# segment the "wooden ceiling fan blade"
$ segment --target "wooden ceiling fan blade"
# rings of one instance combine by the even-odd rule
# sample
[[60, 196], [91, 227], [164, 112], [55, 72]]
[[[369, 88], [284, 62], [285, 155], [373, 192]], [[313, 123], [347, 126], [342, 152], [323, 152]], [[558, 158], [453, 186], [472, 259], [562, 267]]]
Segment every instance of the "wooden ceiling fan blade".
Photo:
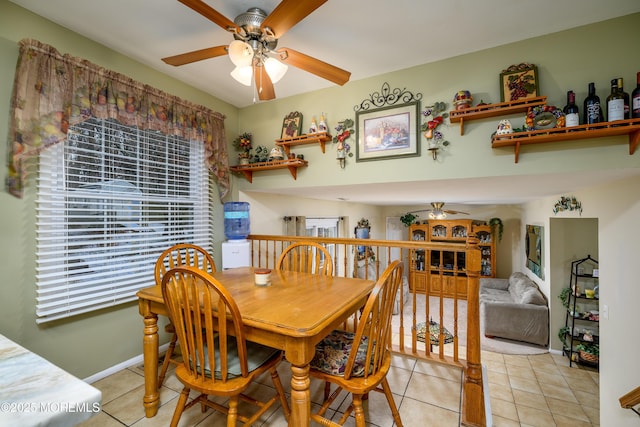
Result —
[[189, 52], [169, 57], [161, 58], [164, 62], [170, 65], [177, 66], [183, 65], [202, 60], [220, 56], [226, 55], [228, 50], [228, 46], [217, 46], [215, 47], [207, 48]]
[[328, 0], [282, 0], [278, 5], [265, 19], [261, 25], [262, 29], [270, 27], [277, 39], [323, 4]]
[[448, 210], [443, 210], [443, 212], [453, 215], [458, 214], [470, 215], [468, 213], [460, 211]]
[[223, 15], [217, 11], [201, 0], [178, 0], [178, 1], [210, 20], [224, 29], [228, 31], [237, 31], [240, 29], [234, 22]]
[[349, 80], [351, 73], [347, 71], [312, 57], [289, 48], [284, 48], [277, 51], [282, 61], [288, 64], [340, 85], [344, 85]]
[[253, 72], [254, 76], [256, 91], [258, 92], [258, 96], [261, 101], [271, 100], [276, 98], [273, 84], [269, 76], [266, 72], [264, 66], [259, 66], [253, 65]]

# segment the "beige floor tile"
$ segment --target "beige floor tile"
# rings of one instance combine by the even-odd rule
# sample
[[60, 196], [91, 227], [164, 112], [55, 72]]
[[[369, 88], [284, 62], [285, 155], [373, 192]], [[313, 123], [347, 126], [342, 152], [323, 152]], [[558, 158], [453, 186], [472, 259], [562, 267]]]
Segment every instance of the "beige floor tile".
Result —
[[[384, 394], [383, 393], [371, 392], [368, 399], [363, 401], [363, 408], [366, 422], [381, 427], [392, 427], [394, 422], [391, 410]], [[336, 422], [340, 419], [351, 404], [351, 398], [345, 400], [338, 410], [337, 410], [331, 419]], [[394, 401], [396, 405], [396, 408], [400, 408], [403, 398], [400, 396], [394, 394]], [[347, 426], [351, 425], [355, 426], [355, 419], [352, 413], [348, 420], [344, 425]]]
[[561, 375], [557, 372], [553, 373], [544, 371], [535, 371], [536, 378], [539, 383], [543, 383], [556, 385], [562, 387], [569, 387], [566, 379]]
[[548, 427], [555, 426], [555, 422], [551, 413], [550, 412], [526, 406], [516, 406], [517, 410], [520, 421], [523, 425], [528, 425], [538, 427]]
[[462, 369], [460, 368], [436, 362], [426, 361], [418, 361], [415, 366], [414, 372], [417, 372], [453, 381], [461, 382], [462, 378]]
[[113, 374], [103, 379], [96, 381], [91, 385], [98, 389], [102, 392], [102, 405], [104, 405], [116, 398], [125, 394], [134, 388], [139, 386], [144, 385], [144, 378], [130, 370], [124, 369]]
[[528, 357], [524, 357], [522, 356], [505, 354], [504, 356], [504, 360], [505, 364], [510, 365], [514, 365], [524, 367], [531, 367]]
[[577, 420], [573, 418], [562, 415], [557, 414], [553, 414], [554, 419], [557, 427], [589, 427], [593, 425], [589, 421], [585, 421]]
[[543, 395], [535, 393], [531, 393], [526, 391], [515, 389], [517, 390], [513, 390], [514, 403], [518, 406], [528, 406], [530, 407], [549, 411], [546, 399]]
[[600, 412], [598, 408], [590, 406], [583, 406], [583, 410], [590, 420], [592, 424], [592, 425], [596, 426], [600, 425]]
[[400, 368], [396, 368], [392, 367], [387, 374], [386, 378], [393, 393], [397, 394], [401, 396], [404, 395], [410, 381], [412, 373], [410, 370]]
[[580, 404], [567, 402], [567, 401], [551, 398], [547, 398], [547, 403], [550, 409], [554, 416], [559, 415], [582, 421], [589, 422], [589, 419], [585, 412]]
[[496, 361], [489, 361], [485, 363], [483, 360], [483, 363], [486, 367], [489, 372], [495, 372], [504, 374], [508, 374], [507, 373], [506, 365], [502, 362]]
[[[141, 399], [144, 394], [144, 386], [139, 386], [103, 405], [102, 410], [126, 425], [131, 425], [135, 422], [145, 417], [145, 409], [141, 403]], [[160, 406], [164, 405], [173, 400], [179, 395], [173, 390], [164, 387], [160, 389]]]
[[460, 427], [460, 417], [459, 413], [412, 399], [408, 398], [404, 398], [401, 406], [399, 410], [403, 425], [408, 427], [415, 426], [444, 427]]
[[408, 370], [413, 370], [417, 362], [415, 358], [398, 354], [392, 354], [391, 366], [395, 367], [400, 368]]
[[500, 353], [498, 353], [487, 351], [481, 351], [481, 356], [483, 363], [485, 363], [491, 361], [499, 362], [504, 363], [504, 355]]
[[494, 384], [490, 383], [489, 385], [490, 397], [495, 398], [510, 402], [514, 402], [513, 390], [511, 388], [509, 384], [503, 385]]
[[489, 384], [504, 385], [506, 385], [510, 387], [509, 379], [509, 375], [505, 373], [506, 374], [496, 372], [494, 371], [488, 371], [487, 375]]
[[506, 365], [507, 373], [510, 377], [517, 377], [535, 381], [536, 380], [536, 376], [533, 370], [530, 366], [525, 366], [515, 365], [507, 363]]
[[510, 382], [512, 389], [516, 389], [526, 391], [533, 393], [537, 393], [542, 394], [542, 391], [538, 382], [534, 379], [529, 379], [518, 377], [510, 377]]
[[496, 416], [516, 421], [519, 421], [516, 405], [510, 401], [506, 401], [498, 399], [491, 397], [491, 411], [494, 416]]
[[599, 389], [599, 385], [593, 381], [591, 377], [589, 376], [583, 378], [576, 378], [570, 377], [566, 379], [569, 387], [575, 391], [582, 391], [597, 394]]
[[494, 416], [492, 417], [493, 427], [521, 427], [521, 425], [518, 421], [512, 420], [498, 416]]
[[577, 399], [573, 393], [569, 388], [548, 384], [541, 383], [540, 386], [544, 395], [547, 397], [562, 400], [573, 403], [578, 403]]
[[444, 408], [453, 411], [460, 412], [460, 403], [461, 383], [458, 381], [452, 381], [420, 373], [414, 372], [407, 388], [405, 396], [410, 398]]
[[[522, 426], [599, 426], [599, 373], [579, 365], [568, 367], [568, 358], [553, 353], [531, 356], [506, 355], [482, 351], [482, 363], [487, 369], [488, 392], [491, 403], [493, 425], [499, 427]], [[462, 373], [461, 368], [451, 367], [432, 361], [417, 361], [412, 357], [394, 354], [388, 379], [405, 426], [410, 427], [421, 425], [452, 427], [460, 425], [460, 400]], [[144, 374], [142, 365], [137, 365], [116, 373], [92, 384], [103, 392], [103, 411], [81, 425], [82, 427], [163, 426], [169, 425], [182, 385], [177, 379], [171, 366], [160, 395], [161, 405], [155, 418], [145, 418], [141, 398], [143, 394]], [[394, 424], [384, 394], [373, 393], [365, 404], [369, 426], [375, 427], [390, 427]], [[217, 427], [225, 424], [225, 416], [209, 409], [204, 415], [198, 408], [192, 408], [183, 415], [179, 426]], [[288, 424], [278, 403], [255, 427], [283, 427]], [[349, 394], [343, 393], [331, 406], [326, 417], [337, 419], [350, 403]], [[313, 379], [311, 385], [312, 411], [316, 412], [323, 398], [324, 383]], [[270, 377], [267, 373], [250, 389], [258, 394], [275, 393]], [[284, 362], [278, 369], [285, 391], [290, 390], [291, 372], [289, 363]], [[353, 426], [355, 420], [351, 416], [344, 425]]]
[[599, 393], [585, 392], [578, 390], [573, 390], [574, 395], [578, 401], [582, 406], [592, 407], [599, 410]]

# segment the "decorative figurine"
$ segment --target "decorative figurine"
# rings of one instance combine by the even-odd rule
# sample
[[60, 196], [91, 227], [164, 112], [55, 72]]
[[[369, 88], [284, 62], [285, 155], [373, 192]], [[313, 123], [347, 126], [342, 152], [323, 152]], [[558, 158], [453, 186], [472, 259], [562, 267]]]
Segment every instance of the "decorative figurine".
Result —
[[508, 119], [504, 119], [499, 122], [498, 127], [496, 132], [498, 135], [509, 134], [513, 133], [513, 129], [511, 124], [509, 120]]
[[318, 131], [318, 127], [317, 125], [315, 115], [312, 119], [311, 124], [309, 129], [309, 133], [317, 133]]
[[473, 100], [471, 93], [467, 90], [461, 90], [456, 93], [453, 100], [453, 104], [456, 106], [456, 110], [459, 110], [469, 108]]
[[318, 131], [321, 132], [326, 132], [328, 130], [324, 115], [323, 112], [320, 117], [320, 121], [318, 127]]

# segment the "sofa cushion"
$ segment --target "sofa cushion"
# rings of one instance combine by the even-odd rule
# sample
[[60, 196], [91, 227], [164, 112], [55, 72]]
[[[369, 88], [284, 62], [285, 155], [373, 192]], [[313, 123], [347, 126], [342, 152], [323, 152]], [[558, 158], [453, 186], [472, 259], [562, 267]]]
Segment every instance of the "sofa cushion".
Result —
[[523, 293], [519, 302], [522, 304], [526, 304], [545, 305], [546, 307], [546, 300], [537, 288], [536, 286], [531, 286], [526, 289]]
[[480, 288], [480, 298], [481, 302], [505, 302], [503, 303], [513, 302], [512, 298], [509, 292], [505, 290], [496, 289], [492, 288]]
[[533, 285], [531, 279], [522, 273], [516, 272], [511, 275], [509, 279], [509, 292], [514, 302], [520, 302], [524, 293], [527, 289]]

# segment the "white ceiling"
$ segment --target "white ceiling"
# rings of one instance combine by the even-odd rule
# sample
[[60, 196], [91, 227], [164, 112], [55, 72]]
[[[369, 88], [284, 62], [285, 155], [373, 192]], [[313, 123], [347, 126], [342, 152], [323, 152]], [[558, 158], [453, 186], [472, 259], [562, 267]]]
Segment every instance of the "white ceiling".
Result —
[[[329, 0], [281, 37], [278, 47], [289, 47], [351, 72], [351, 81], [357, 80], [545, 34], [633, 13], [640, 12], [640, 0], [448, 0]], [[253, 103], [253, 89], [238, 84], [229, 75], [233, 67], [228, 57], [218, 57], [179, 67], [166, 65], [160, 58], [193, 50], [228, 44], [233, 36], [176, 0], [10, 0], [18, 5], [164, 73], [172, 76], [240, 108]], [[415, 194], [424, 194], [425, 182], [375, 185], [375, 191], [366, 191], [366, 186], [353, 186], [306, 189], [299, 195], [296, 187], [280, 189], [279, 193], [326, 199], [392, 205], [409, 205], [441, 200], [451, 203], [480, 204], [516, 203], [549, 195], [565, 193], [639, 172], [626, 170], [592, 173], [587, 176], [575, 174], [528, 177], [490, 178], [429, 183], [429, 200], [415, 200]], [[287, 74], [275, 87], [277, 98], [283, 98], [328, 87], [334, 84], [290, 66]], [[279, 0], [205, 0], [208, 4], [231, 20], [251, 7], [259, 7], [269, 13], [278, 5]]]

